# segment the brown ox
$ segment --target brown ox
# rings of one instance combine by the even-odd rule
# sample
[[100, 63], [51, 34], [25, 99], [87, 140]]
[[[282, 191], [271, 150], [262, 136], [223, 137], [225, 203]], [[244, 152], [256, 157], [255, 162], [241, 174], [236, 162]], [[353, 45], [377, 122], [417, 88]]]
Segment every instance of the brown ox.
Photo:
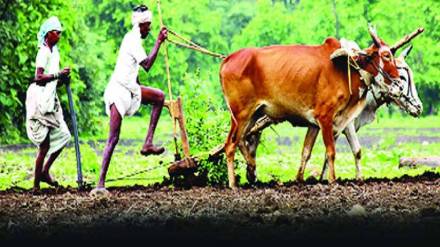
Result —
[[[297, 126], [313, 126], [312, 130], [322, 129], [322, 133], [329, 165], [329, 182], [334, 182], [336, 178], [334, 170], [335, 148], [334, 132], [339, 133], [364, 109], [366, 94], [368, 87], [361, 78], [358, 72], [351, 70], [351, 94], [347, 72], [347, 64], [343, 62], [331, 62], [330, 55], [341, 46], [339, 41], [333, 38], [327, 38], [323, 45], [313, 46], [301, 45], [273, 46], [258, 48], [248, 48], [242, 49], [228, 56], [221, 65], [220, 77], [225, 98], [231, 113], [231, 128], [225, 144], [225, 149], [227, 160], [229, 185], [232, 189], [237, 186], [234, 169], [234, 157], [237, 144], [243, 145], [246, 134], [263, 114], [276, 121], [282, 121], [286, 120]], [[374, 44], [365, 51], [367, 55], [359, 57], [357, 62], [362, 69], [373, 75], [382, 88], [387, 88], [388, 93], [394, 97], [400, 96], [398, 73], [391, 50], [384, 42], [379, 39], [373, 30], [369, 29]], [[255, 180], [255, 162], [250, 162], [247, 170], [248, 180]], [[247, 148], [240, 148], [246, 161], [252, 158]], [[385, 76], [382, 80], [378, 75]]]
[[[389, 98], [388, 95], [383, 94], [375, 84], [371, 84], [371, 90], [368, 91], [366, 98], [366, 106], [359, 115], [350, 123], [346, 127], [343, 132], [349, 144], [355, 159], [356, 171], [356, 179], [362, 180], [360, 158], [361, 160], [361, 148], [357, 134], [358, 131], [361, 127], [370, 123], [375, 119], [377, 109], [386, 103], [393, 103], [397, 105], [412, 116], [415, 117], [419, 116], [423, 110], [423, 105], [418, 96], [417, 90], [414, 83], [412, 70], [405, 61], [405, 57], [411, 52], [412, 46], [410, 46], [402, 52], [400, 56], [395, 59], [398, 70], [403, 83], [404, 88], [403, 92], [399, 98]], [[247, 163], [255, 162], [256, 152], [263, 129], [269, 126], [274, 122], [266, 116], [259, 119], [255, 125], [246, 136], [244, 144], [238, 145], [241, 149], [246, 148], [246, 152], [250, 153], [252, 160], [247, 160]], [[313, 146], [313, 142], [308, 142], [311, 146], [304, 146], [302, 156], [301, 165], [297, 175], [297, 180], [302, 182], [305, 168], [310, 157], [310, 151]], [[323, 180], [326, 172], [327, 162], [325, 161], [320, 178], [321, 182]], [[335, 140], [339, 137], [336, 135]], [[317, 138], [314, 135], [313, 139]]]

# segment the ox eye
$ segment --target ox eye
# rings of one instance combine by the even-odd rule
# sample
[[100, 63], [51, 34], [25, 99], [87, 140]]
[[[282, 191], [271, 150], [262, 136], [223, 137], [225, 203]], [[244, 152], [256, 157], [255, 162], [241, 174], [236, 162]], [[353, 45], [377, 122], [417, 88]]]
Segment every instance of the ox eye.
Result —
[[391, 58], [391, 54], [387, 53], [383, 55], [383, 57], [386, 61], [390, 61], [392, 57]]

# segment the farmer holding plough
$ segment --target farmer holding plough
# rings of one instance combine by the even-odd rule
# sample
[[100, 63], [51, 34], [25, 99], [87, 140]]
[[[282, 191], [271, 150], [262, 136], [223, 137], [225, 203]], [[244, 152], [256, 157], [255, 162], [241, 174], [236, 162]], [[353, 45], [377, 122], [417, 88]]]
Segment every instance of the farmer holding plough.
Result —
[[109, 136], [104, 150], [101, 170], [99, 180], [96, 188], [90, 194], [106, 193], [105, 184], [105, 179], [109, 164], [115, 147], [119, 139], [121, 125], [123, 116], [132, 116], [139, 108], [141, 103], [146, 105], [151, 103], [153, 107], [151, 115], [148, 132], [143, 146], [140, 152], [144, 156], [161, 154], [165, 151], [163, 147], [157, 147], [153, 145], [153, 135], [161, 113], [164, 103], [165, 96], [161, 90], [140, 85], [138, 75], [139, 65], [148, 72], [155, 61], [158, 52], [161, 45], [167, 37], [167, 29], [164, 27], [161, 29], [156, 42], [149, 56], [148, 57], [142, 45], [142, 40], [148, 36], [152, 19], [152, 14], [146, 5], [140, 5], [133, 8], [132, 17], [133, 28], [125, 36], [121, 44], [116, 65], [110, 81], [107, 86], [104, 95], [106, 111], [110, 118], [110, 123]]
[[[49, 171], [51, 166], [71, 137], [69, 130], [64, 120], [61, 106], [55, 89], [62, 83], [66, 83], [71, 70], [67, 67], [60, 71], [59, 67], [60, 57], [58, 49], [56, 45], [60, 39], [62, 30], [61, 24], [57, 17], [51, 17], [43, 23], [38, 34], [38, 42], [39, 48], [36, 60], [36, 68], [35, 77], [32, 82], [27, 91], [26, 100], [26, 128], [28, 137], [39, 149], [35, 163], [35, 173], [33, 190], [38, 191], [40, 187], [40, 182], [45, 182], [53, 186], [58, 186], [58, 183], [50, 176]], [[43, 167], [44, 160], [48, 153], [49, 157]]]

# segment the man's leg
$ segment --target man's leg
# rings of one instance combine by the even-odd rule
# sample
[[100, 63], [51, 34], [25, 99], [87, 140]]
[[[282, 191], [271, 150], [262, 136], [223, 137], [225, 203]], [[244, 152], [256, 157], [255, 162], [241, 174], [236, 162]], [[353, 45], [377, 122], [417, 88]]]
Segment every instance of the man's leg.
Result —
[[51, 154], [46, 162], [45, 166], [43, 167], [41, 181], [45, 182], [52, 186], [58, 187], [59, 185], [57, 181], [53, 180], [49, 173], [49, 170], [51, 166], [56, 159], [62, 151], [64, 147], [62, 147], [57, 151]]
[[40, 188], [40, 182], [42, 179], [42, 170], [44, 162], [45, 156], [47, 155], [50, 145], [49, 133], [48, 133], [44, 141], [40, 144], [38, 153], [36, 159], [35, 164], [34, 179], [34, 183], [33, 190], [39, 190]]
[[110, 107], [110, 124], [109, 135], [103, 154], [103, 158], [99, 181], [97, 187], [98, 188], [105, 188], [105, 179], [108, 169], [111, 158], [115, 147], [119, 140], [120, 128], [121, 128], [122, 118], [117, 109], [114, 103]]
[[143, 146], [141, 151], [141, 154], [146, 156], [150, 154], [160, 154], [164, 152], [164, 147], [157, 147], [153, 145], [153, 140], [154, 132], [156, 128], [164, 103], [165, 95], [161, 90], [153, 88], [141, 86], [142, 98], [142, 104], [146, 105], [148, 104], [152, 104], [152, 110], [151, 115], [150, 122], [147, 135]]

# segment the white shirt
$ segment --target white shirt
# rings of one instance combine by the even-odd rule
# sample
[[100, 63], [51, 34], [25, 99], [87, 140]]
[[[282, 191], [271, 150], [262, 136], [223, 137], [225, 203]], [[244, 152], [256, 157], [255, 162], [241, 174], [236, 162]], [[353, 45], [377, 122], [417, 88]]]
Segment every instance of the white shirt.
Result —
[[111, 78], [110, 83], [114, 83], [116, 82], [122, 85], [131, 91], [135, 90], [136, 92], [138, 89], [137, 79], [139, 68], [139, 64], [148, 57], [142, 45], [142, 41], [140, 32], [139, 28], [134, 28], [127, 33], [124, 37], [120, 47], [118, 56], [115, 68]]
[[44, 74], [54, 74], [58, 72], [59, 72], [60, 56], [57, 46], [53, 46], [52, 50], [52, 52], [48, 46], [41, 46], [38, 51], [38, 53], [36, 59], [36, 68], [44, 68]]
[[[59, 103], [58, 101], [56, 92], [57, 80], [49, 81], [45, 86], [39, 86], [33, 83], [29, 86], [27, 93], [26, 105], [27, 111], [27, 119], [33, 117], [36, 113], [38, 108], [40, 114], [52, 113], [57, 111], [59, 107]], [[59, 72], [59, 68], [60, 58], [59, 52], [56, 46], [52, 47], [52, 52], [48, 46], [44, 45], [39, 47], [38, 53], [36, 59], [36, 68], [44, 68], [44, 74], [54, 74]]]

